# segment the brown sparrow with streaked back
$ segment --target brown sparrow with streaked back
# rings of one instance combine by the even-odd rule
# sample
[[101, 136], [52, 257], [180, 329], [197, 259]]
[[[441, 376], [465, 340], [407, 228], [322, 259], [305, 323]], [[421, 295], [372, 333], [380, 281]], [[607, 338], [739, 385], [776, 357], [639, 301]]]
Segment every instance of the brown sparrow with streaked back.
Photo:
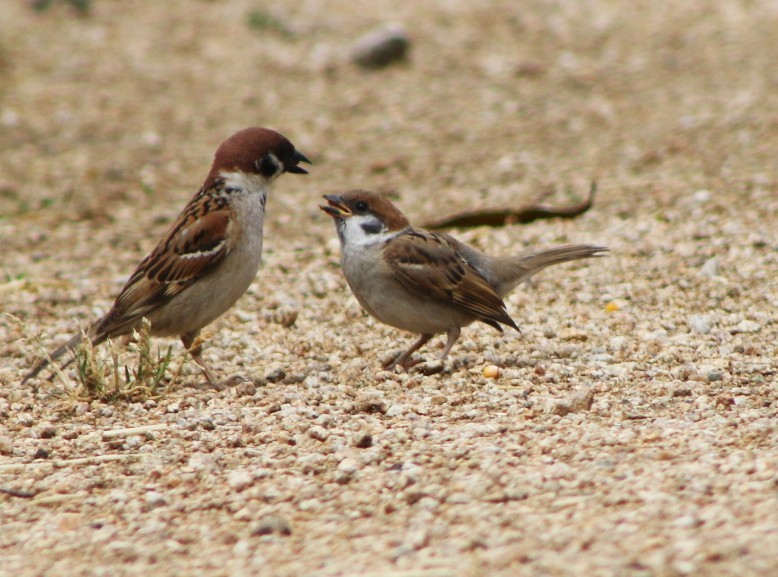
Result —
[[381, 322], [420, 335], [419, 340], [384, 367], [391, 370], [398, 366], [406, 370], [414, 364], [409, 360], [412, 354], [438, 333], [447, 332], [447, 341], [440, 358], [444, 360], [460, 335], [461, 328], [479, 320], [502, 331], [501, 325], [519, 329], [506, 310], [503, 298], [519, 284], [549, 265], [585, 258], [603, 256], [608, 248], [594, 245], [571, 245], [508, 257], [491, 257], [447, 235], [412, 227], [406, 217], [387, 199], [375, 193], [361, 190], [353, 190], [340, 195], [325, 195], [328, 204], [319, 207], [334, 218], [341, 245], [341, 264], [344, 275], [354, 295], [365, 310]]
[[[145, 316], [151, 323], [151, 334], [157, 336], [179, 336], [211, 385], [216, 386], [213, 374], [201, 356], [200, 342], [194, 346], [201, 329], [226, 312], [245, 293], [256, 274], [261, 260], [265, 206], [271, 183], [283, 173], [308, 174], [299, 162], [311, 163], [287, 138], [268, 128], [254, 127], [237, 132], [219, 146], [204, 184], [183, 210], [157, 246], [140, 264], [124, 286], [109, 312], [90, 326], [87, 333], [94, 347], [110, 338], [128, 334], [137, 329]], [[49, 355], [53, 361], [79, 343], [81, 335], [76, 335]], [[27, 375], [23, 382], [33, 377], [49, 363], [44, 359]]]

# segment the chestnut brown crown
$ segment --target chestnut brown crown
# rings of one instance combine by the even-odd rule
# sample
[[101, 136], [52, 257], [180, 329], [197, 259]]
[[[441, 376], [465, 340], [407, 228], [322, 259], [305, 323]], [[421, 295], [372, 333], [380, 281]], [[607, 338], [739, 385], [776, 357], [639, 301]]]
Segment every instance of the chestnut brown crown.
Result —
[[328, 205], [322, 205], [321, 209], [337, 219], [343, 219], [358, 215], [366, 215], [371, 214], [384, 223], [386, 230], [391, 231], [401, 230], [410, 226], [409, 221], [399, 209], [387, 198], [377, 193], [364, 190], [351, 190], [338, 195], [325, 195], [324, 198], [328, 201]]
[[251, 127], [235, 133], [221, 144], [215, 154], [213, 163], [205, 182], [206, 187], [218, 178], [224, 172], [237, 171], [249, 174], [258, 174], [271, 180], [284, 172], [296, 174], [308, 174], [306, 170], [298, 164], [302, 162], [311, 164], [307, 157], [297, 150], [287, 138], [273, 130], [261, 127]]

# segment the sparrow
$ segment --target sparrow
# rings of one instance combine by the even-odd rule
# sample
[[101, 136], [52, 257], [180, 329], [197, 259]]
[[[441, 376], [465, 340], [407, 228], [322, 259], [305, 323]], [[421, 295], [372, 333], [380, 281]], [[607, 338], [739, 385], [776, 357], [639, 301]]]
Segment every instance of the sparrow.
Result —
[[[265, 207], [271, 184], [283, 173], [308, 174], [298, 163], [311, 163], [286, 137], [268, 128], [254, 127], [236, 132], [217, 148], [211, 168], [202, 186], [189, 202], [155, 248], [143, 259], [124, 286], [109, 312], [90, 326], [86, 333], [94, 347], [109, 339], [128, 334], [138, 329], [144, 316], [150, 321], [152, 336], [178, 336], [202, 371], [211, 386], [216, 386], [213, 374], [201, 355], [202, 344], [197, 340], [201, 329], [226, 312], [245, 292], [255, 277], [261, 260]], [[52, 361], [75, 348], [82, 338], [79, 333], [49, 355]], [[47, 359], [42, 361], [25, 376], [23, 383], [38, 374], [49, 363]]]
[[397, 367], [406, 370], [412, 366], [410, 356], [438, 333], [447, 333], [447, 341], [440, 357], [445, 359], [460, 335], [461, 328], [479, 320], [501, 331], [503, 325], [520, 330], [507, 311], [503, 298], [519, 284], [550, 265], [584, 258], [604, 256], [608, 249], [602, 246], [581, 244], [565, 246], [506, 257], [489, 256], [447, 234], [433, 232], [412, 226], [402, 212], [383, 196], [365, 190], [353, 190], [339, 195], [324, 195], [327, 204], [319, 207], [334, 218], [341, 247], [341, 265], [346, 280], [357, 300], [366, 311], [382, 323], [420, 335], [413, 346], [383, 366], [390, 371]]

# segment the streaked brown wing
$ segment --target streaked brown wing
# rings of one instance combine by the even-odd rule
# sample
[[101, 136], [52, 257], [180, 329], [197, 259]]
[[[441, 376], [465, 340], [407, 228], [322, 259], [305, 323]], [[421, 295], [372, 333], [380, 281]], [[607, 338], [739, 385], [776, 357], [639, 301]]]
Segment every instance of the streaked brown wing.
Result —
[[205, 209], [203, 205], [191, 204], [180, 216], [157, 247], [143, 260], [126, 284], [117, 298], [111, 311], [97, 327], [97, 334], [117, 335], [131, 330], [137, 321], [161, 306], [217, 266], [229, 252], [234, 243], [237, 225], [232, 218], [232, 211], [226, 207]]
[[421, 230], [411, 230], [390, 240], [384, 248], [384, 256], [398, 279], [405, 288], [420, 296], [437, 300], [460, 307], [480, 320], [499, 329], [499, 322], [517, 329], [514, 322], [507, 313], [504, 303], [489, 283], [458, 253], [453, 244], [447, 240], [446, 236]]

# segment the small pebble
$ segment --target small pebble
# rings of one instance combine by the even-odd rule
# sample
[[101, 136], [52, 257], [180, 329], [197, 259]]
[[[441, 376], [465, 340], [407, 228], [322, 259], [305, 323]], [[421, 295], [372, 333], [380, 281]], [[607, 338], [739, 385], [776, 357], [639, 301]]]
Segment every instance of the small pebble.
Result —
[[287, 536], [292, 534], [291, 525], [284, 519], [280, 517], [271, 516], [257, 522], [251, 529], [251, 536], [258, 536], [274, 534]]
[[700, 269], [700, 272], [704, 275], [710, 277], [716, 277], [720, 275], [720, 268], [718, 259], [715, 257], [709, 259], [704, 263]]
[[[373, 436], [369, 433], [363, 433], [356, 438], [354, 445], [358, 448], [370, 448], [373, 444]], [[1, 451], [1, 445], [0, 448]]]
[[145, 497], [146, 504], [151, 508], [155, 508], [166, 505], [167, 501], [164, 495], [160, 493], [155, 491], [151, 491], [146, 494]]
[[39, 449], [38, 447], [33, 455], [33, 459], [48, 459], [50, 455], [50, 450], [44, 447], [39, 447]]
[[358, 401], [355, 407], [355, 411], [359, 413], [379, 413], [383, 414], [387, 412], [387, 404], [383, 399], [377, 398], [365, 398]]
[[265, 380], [270, 383], [277, 383], [281, 381], [286, 377], [286, 374], [281, 368], [272, 370], [265, 375]]
[[740, 322], [734, 327], [730, 331], [731, 334], [746, 333], [756, 333], [761, 331], [761, 325], [757, 322], [745, 319]]
[[692, 315], [687, 318], [687, 323], [690, 329], [698, 333], [703, 334], [708, 334], [711, 330], [711, 326], [710, 321], [708, 316], [702, 315]]
[[322, 427], [317, 425], [312, 427], [308, 430], [308, 434], [311, 438], [322, 442], [327, 440], [329, 436], [329, 432]]
[[389, 24], [375, 29], [359, 39], [352, 48], [352, 60], [357, 64], [365, 68], [375, 69], [384, 67], [405, 58], [410, 46], [410, 41], [404, 26], [397, 24]]
[[31, 415], [27, 413], [23, 413], [18, 416], [16, 420], [16, 424], [20, 426], [26, 427], [30, 427], [35, 423], [34, 419]]
[[57, 430], [52, 424], [48, 423], [43, 425], [39, 428], [37, 432], [37, 436], [42, 439], [49, 439], [55, 437], [57, 433]]
[[615, 336], [610, 339], [610, 346], [614, 349], [619, 350], [625, 347], [628, 341], [628, 337], [621, 335]]
[[143, 445], [143, 438], [139, 435], [132, 435], [126, 438], [124, 445], [127, 450], [135, 450], [139, 448]]
[[390, 407], [386, 409], [385, 413], [387, 417], [393, 418], [402, 416], [408, 412], [408, 408], [404, 405], [400, 403], [393, 403]]
[[590, 410], [593, 403], [594, 393], [593, 389], [584, 389], [586, 390], [577, 391], [565, 399], [556, 399], [551, 401], [546, 405], [545, 412], [551, 414], [562, 416], [572, 413], [582, 412]]
[[338, 464], [335, 480], [340, 484], [346, 484], [354, 478], [359, 469], [358, 463], [353, 458], [347, 457]]
[[298, 311], [294, 309], [289, 309], [284, 308], [273, 311], [271, 314], [266, 316], [268, 321], [282, 326], [285, 328], [289, 328], [294, 325], [298, 317]]
[[233, 395], [236, 397], [248, 397], [253, 396], [256, 392], [256, 383], [249, 381], [244, 381], [235, 385], [232, 389]]
[[687, 386], [683, 385], [679, 385], [671, 388], [670, 392], [670, 396], [675, 398], [676, 397], [687, 397], [692, 396], [692, 389]]
[[0, 454], [9, 455], [13, 454], [13, 442], [11, 438], [6, 436], [0, 436]]
[[242, 491], [253, 484], [254, 479], [252, 474], [246, 470], [237, 470], [230, 472], [227, 478], [227, 482], [232, 489], [238, 492]]
[[213, 420], [210, 416], [203, 416], [197, 421], [197, 425], [201, 428], [205, 430], [215, 430], [216, 427]]
[[438, 359], [434, 360], [420, 363], [416, 365], [412, 368], [412, 371], [420, 373], [426, 376], [437, 374], [443, 371], [444, 365], [443, 361]]

